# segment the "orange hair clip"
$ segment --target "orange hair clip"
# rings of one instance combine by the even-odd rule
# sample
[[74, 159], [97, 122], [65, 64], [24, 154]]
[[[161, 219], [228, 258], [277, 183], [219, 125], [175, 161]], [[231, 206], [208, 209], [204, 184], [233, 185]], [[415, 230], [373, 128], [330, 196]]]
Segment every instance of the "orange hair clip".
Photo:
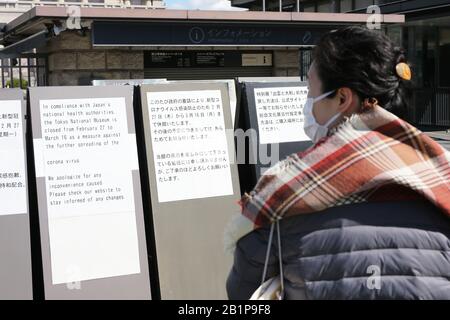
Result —
[[399, 77], [405, 80], [411, 80], [411, 70], [408, 64], [401, 62], [396, 65], [396, 72]]

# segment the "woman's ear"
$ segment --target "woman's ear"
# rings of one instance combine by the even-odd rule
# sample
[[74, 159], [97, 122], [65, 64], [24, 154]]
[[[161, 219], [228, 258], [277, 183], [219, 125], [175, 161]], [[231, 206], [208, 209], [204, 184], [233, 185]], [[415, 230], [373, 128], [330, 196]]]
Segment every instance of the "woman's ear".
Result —
[[346, 87], [342, 87], [337, 90], [337, 95], [339, 103], [338, 110], [342, 113], [352, 113], [352, 112], [354, 108], [355, 101], [354, 97], [353, 92], [350, 88]]

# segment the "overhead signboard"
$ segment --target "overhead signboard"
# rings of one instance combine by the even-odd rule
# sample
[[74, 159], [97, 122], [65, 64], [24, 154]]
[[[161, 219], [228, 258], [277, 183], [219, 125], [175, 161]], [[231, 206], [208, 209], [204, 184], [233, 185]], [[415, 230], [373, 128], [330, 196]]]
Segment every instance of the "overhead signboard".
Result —
[[238, 24], [234, 23], [218, 23], [198, 22], [187, 23], [179, 22], [175, 23], [153, 22], [107, 21], [96, 20], [92, 25], [92, 46], [136, 46], [159, 45], [182, 46], [192, 45], [199, 46], [223, 45], [262, 46], [314, 46], [322, 34], [331, 29], [332, 25], [316, 26], [304, 24], [299, 25], [285, 24], [263, 24], [242, 22]]

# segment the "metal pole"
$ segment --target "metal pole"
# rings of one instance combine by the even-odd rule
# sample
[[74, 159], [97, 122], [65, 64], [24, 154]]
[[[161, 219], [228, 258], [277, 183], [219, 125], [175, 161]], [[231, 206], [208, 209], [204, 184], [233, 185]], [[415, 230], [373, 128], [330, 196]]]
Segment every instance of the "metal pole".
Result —
[[19, 55], [18, 62], [19, 80], [19, 88], [23, 89], [22, 88], [22, 69], [21, 58]]
[[4, 63], [5, 59], [1, 59], [1, 72], [2, 84], [2, 88], [5, 88], [5, 84], [4, 69]]
[[28, 82], [28, 86], [31, 86], [31, 72], [30, 63], [30, 59], [31, 58], [27, 57], [27, 68]]
[[299, 60], [300, 68], [301, 68], [300, 71], [301, 81], [305, 81], [304, 73], [305, 71], [304, 72], [305, 67], [304, 69], [303, 55], [303, 51], [301, 48], [299, 51], [299, 58], [300, 62]]
[[12, 62], [14, 58], [10, 58], [9, 60], [10, 74], [10, 88], [14, 88], [13, 68], [12, 63]]
[[265, 13], [266, 9], [266, 2], [267, 1], [263, 0], [263, 10]]
[[299, 9], [300, 4], [300, 0], [297, 0], [297, 12], [301, 11]]
[[279, 0], [279, 11], [282, 12], [282, 0]]

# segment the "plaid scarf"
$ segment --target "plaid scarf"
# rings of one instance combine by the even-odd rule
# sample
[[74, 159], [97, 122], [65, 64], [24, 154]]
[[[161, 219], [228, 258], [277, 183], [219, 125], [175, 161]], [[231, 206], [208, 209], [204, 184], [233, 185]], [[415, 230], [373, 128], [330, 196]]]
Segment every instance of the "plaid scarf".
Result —
[[375, 105], [373, 109], [350, 117], [317, 143], [305, 151], [291, 155], [267, 171], [261, 178], [252, 192], [244, 195], [240, 202], [242, 213], [251, 223], [247, 220], [245, 232], [240, 232], [242, 236], [250, 231], [270, 223], [276, 219], [297, 215], [317, 212], [332, 207], [347, 204], [376, 201], [394, 201], [426, 198], [443, 211], [450, 218], [450, 153], [425, 134], [381, 107]]

